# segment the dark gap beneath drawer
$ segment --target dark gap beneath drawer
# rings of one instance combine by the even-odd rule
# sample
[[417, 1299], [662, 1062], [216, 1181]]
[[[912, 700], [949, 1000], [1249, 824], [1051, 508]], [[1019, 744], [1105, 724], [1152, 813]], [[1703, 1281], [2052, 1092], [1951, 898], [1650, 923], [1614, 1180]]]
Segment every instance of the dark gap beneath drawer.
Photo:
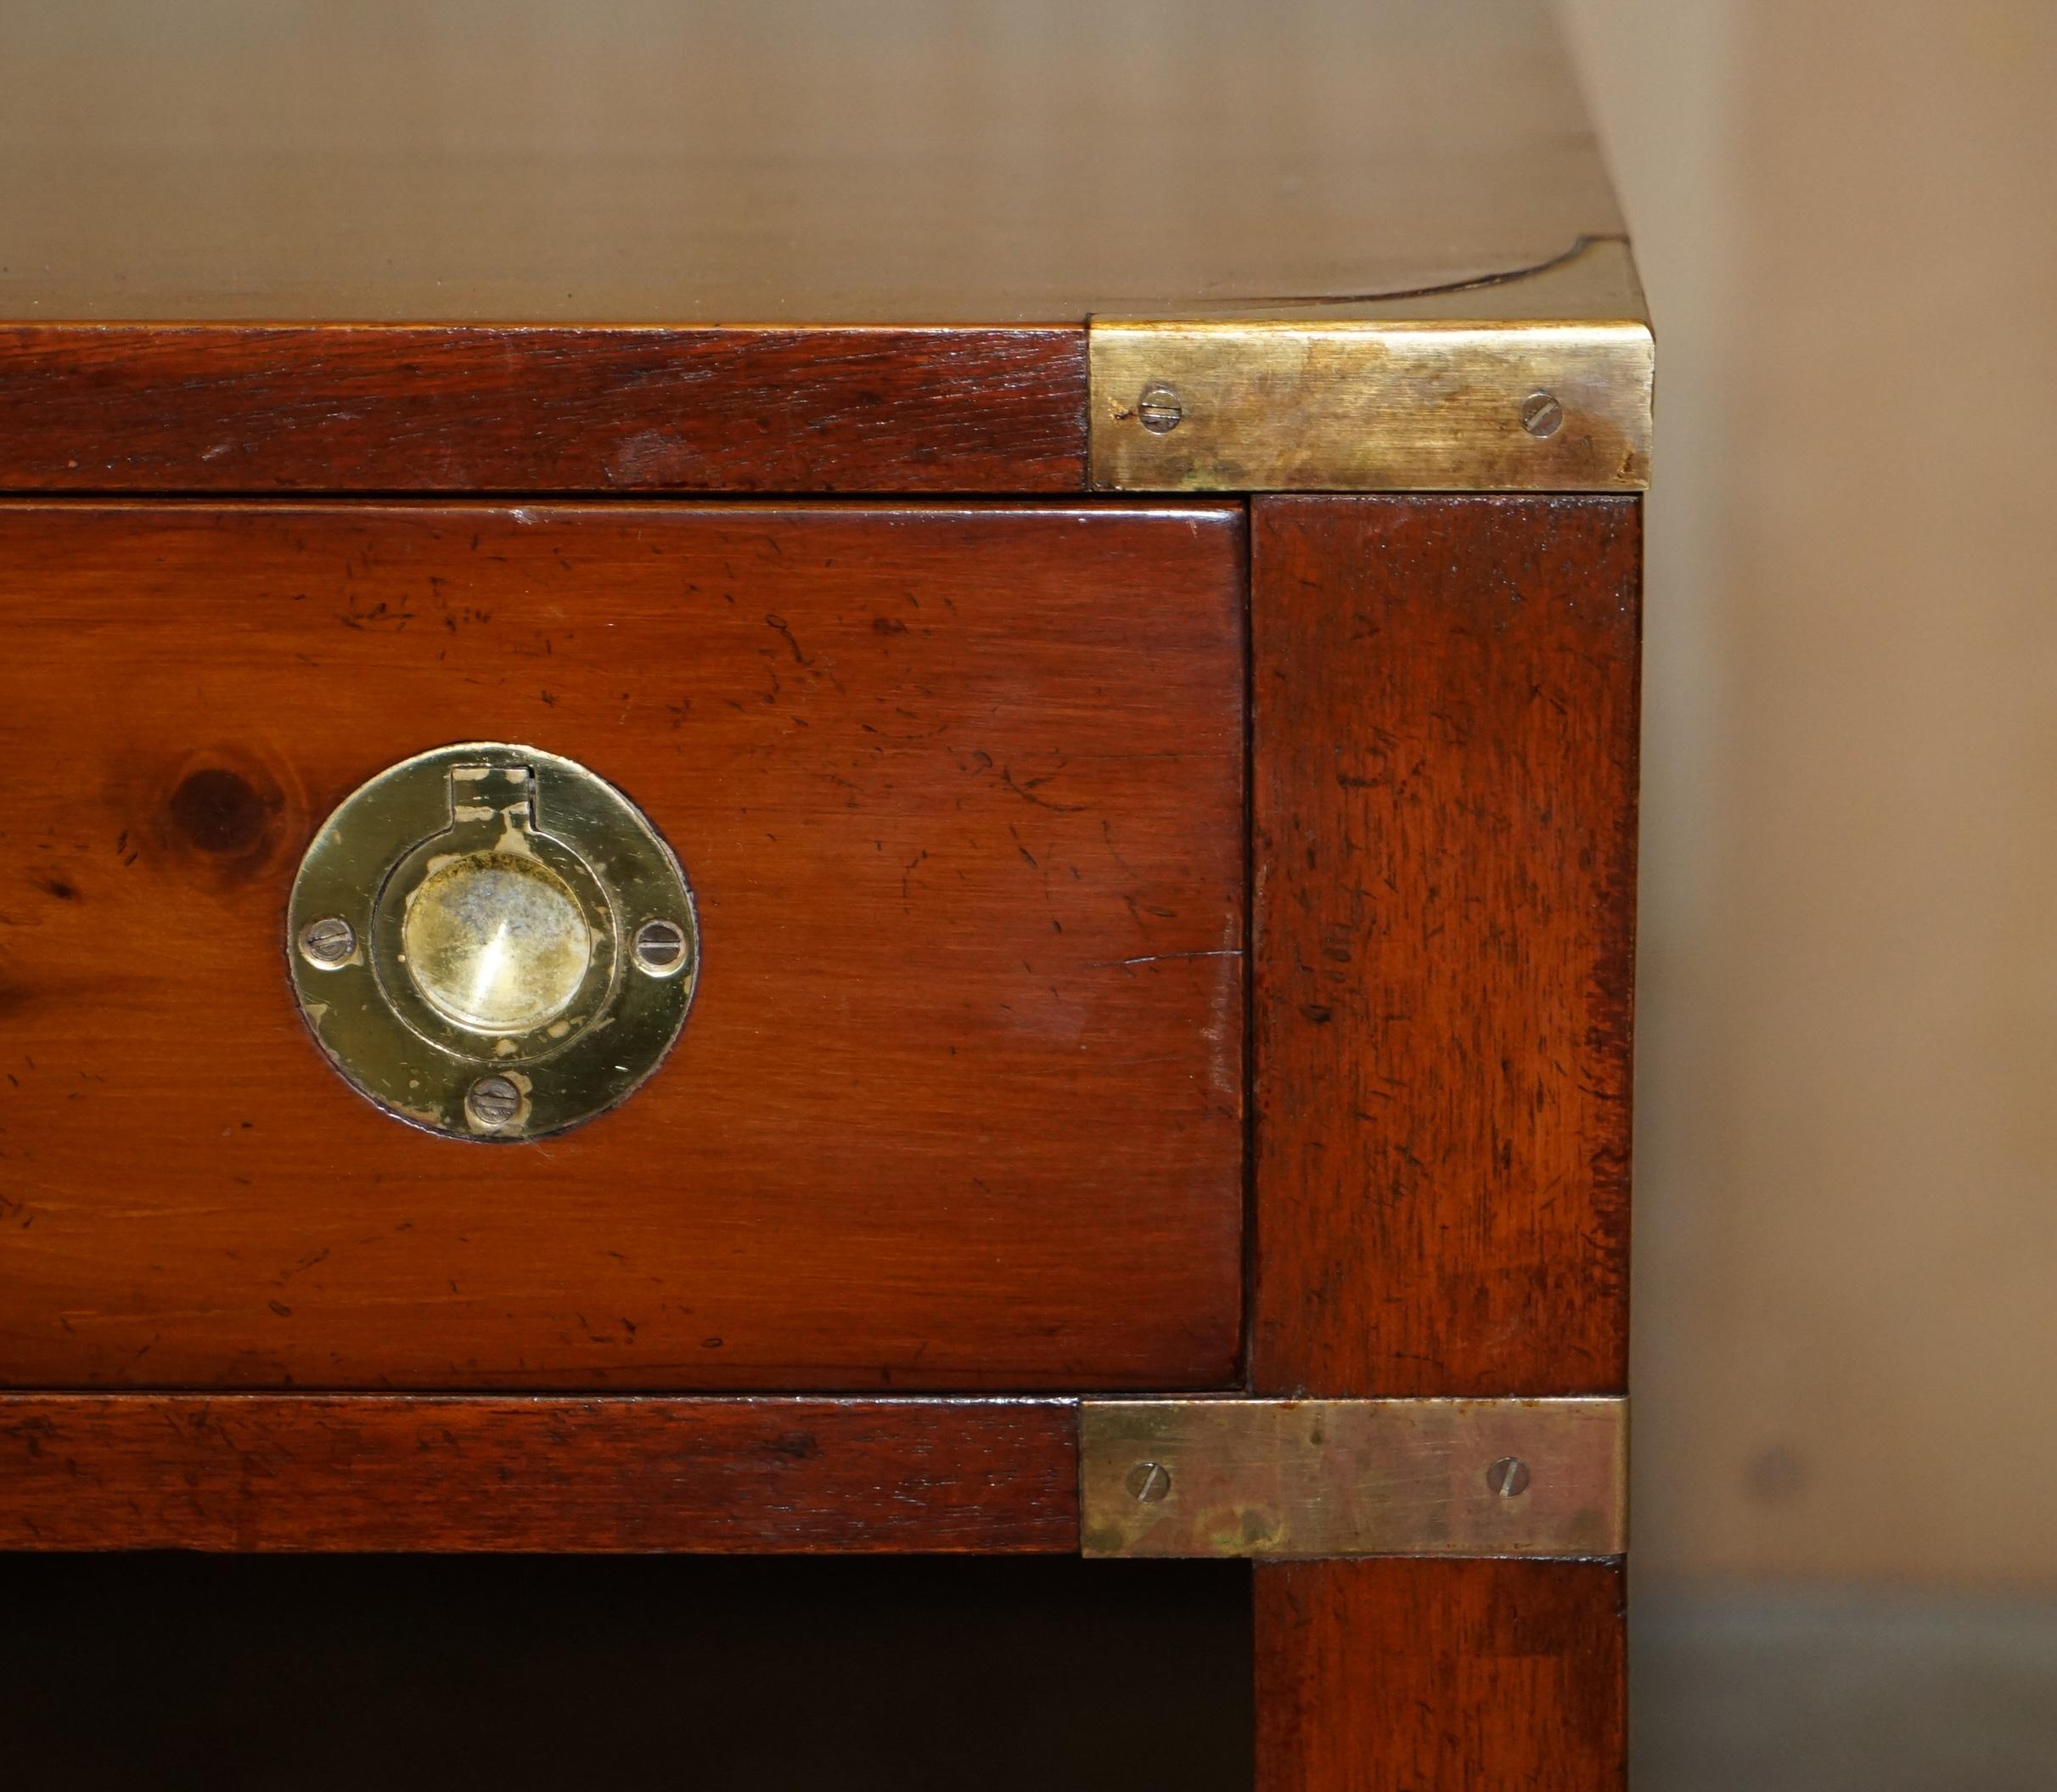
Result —
[[1248, 1792], [1251, 1770], [1250, 1581], [1245, 1564], [931, 1558], [216, 1557], [147, 1554], [0, 1559], [0, 1727], [12, 1778], [67, 1787], [309, 1792], [489, 1785], [501, 1792], [638, 1784], [706, 1789], [909, 1789]]

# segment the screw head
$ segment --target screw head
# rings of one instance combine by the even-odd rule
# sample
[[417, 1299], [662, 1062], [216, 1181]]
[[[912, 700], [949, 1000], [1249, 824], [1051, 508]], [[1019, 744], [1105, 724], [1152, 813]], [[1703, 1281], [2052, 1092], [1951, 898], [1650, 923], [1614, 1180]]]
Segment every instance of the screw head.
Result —
[[1538, 390], [1529, 394], [1522, 402], [1519, 411], [1522, 425], [1533, 437], [1546, 438], [1554, 435], [1561, 425], [1564, 417], [1562, 407], [1554, 395], [1546, 390]]
[[1491, 1490], [1503, 1498], [1514, 1498], [1524, 1492], [1530, 1485], [1531, 1471], [1525, 1462], [1517, 1458], [1509, 1457], [1496, 1460], [1486, 1470], [1486, 1482]]
[[1142, 1503], [1156, 1503], [1166, 1498], [1171, 1490], [1172, 1479], [1169, 1469], [1159, 1463], [1146, 1461], [1134, 1464], [1125, 1477], [1124, 1486], [1132, 1497]]
[[1136, 414], [1143, 427], [1153, 434], [1166, 435], [1177, 427], [1183, 418], [1183, 402], [1174, 388], [1164, 384], [1155, 383], [1145, 387], [1138, 402]]
[[683, 929], [671, 920], [658, 918], [646, 921], [638, 931], [633, 941], [633, 957], [638, 968], [652, 976], [666, 976], [683, 968], [686, 959], [686, 937]]
[[337, 969], [355, 955], [357, 939], [353, 927], [340, 916], [325, 916], [310, 922], [302, 930], [299, 941], [303, 956], [312, 964], [323, 969]]
[[480, 1078], [471, 1087], [464, 1098], [467, 1111], [481, 1126], [500, 1127], [518, 1115], [522, 1104], [521, 1092], [513, 1081], [503, 1076], [493, 1075]]

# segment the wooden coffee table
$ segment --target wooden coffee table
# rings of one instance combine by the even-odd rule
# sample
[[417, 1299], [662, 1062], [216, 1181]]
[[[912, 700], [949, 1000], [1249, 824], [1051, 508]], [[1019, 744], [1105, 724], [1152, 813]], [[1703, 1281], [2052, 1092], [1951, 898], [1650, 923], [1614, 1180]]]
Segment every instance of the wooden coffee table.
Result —
[[1624, 1391], [1641, 499], [1650, 439], [1651, 339], [1622, 230], [1543, 7], [823, 5], [555, 10], [438, 0], [368, 27], [229, 0], [181, 20], [138, 3], [0, 23], [0, 98], [19, 163], [0, 212], [0, 546], [8, 625], [0, 695], [0, 1543], [37, 1550], [1049, 1553], [1253, 1559], [1259, 1788], [1605, 1788], [1621, 1784]]

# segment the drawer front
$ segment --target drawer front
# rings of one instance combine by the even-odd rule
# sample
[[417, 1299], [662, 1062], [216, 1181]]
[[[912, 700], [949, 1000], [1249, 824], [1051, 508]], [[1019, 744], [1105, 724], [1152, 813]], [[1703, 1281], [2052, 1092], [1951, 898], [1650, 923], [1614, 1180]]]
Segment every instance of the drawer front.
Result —
[[[0, 506], [7, 646], [0, 685], [0, 1379], [11, 1385], [773, 1389], [1207, 1385], [1234, 1373], [1240, 1350], [1244, 1161], [1245, 552], [1234, 507], [160, 505]], [[622, 1107], [553, 1139], [492, 1146], [419, 1132], [374, 1109], [337, 1076], [302, 1025], [284, 962], [287, 892], [314, 829], [365, 778], [424, 749], [469, 739], [514, 741], [580, 761], [629, 795], [677, 852], [699, 905], [702, 957], [695, 1001], [670, 1059]]]

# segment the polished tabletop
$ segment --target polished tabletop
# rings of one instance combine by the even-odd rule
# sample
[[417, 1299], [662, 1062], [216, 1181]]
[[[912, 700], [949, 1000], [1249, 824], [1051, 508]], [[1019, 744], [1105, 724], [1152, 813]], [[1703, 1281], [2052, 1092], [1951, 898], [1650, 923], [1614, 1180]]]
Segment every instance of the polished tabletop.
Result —
[[1543, 0], [870, 0], [737, 1], [535, 0], [7, 0], [0, 32], [0, 322], [242, 321], [907, 324], [1077, 323], [1097, 313], [1161, 316], [1385, 296], [1495, 278], [1553, 261], [1622, 228]]

